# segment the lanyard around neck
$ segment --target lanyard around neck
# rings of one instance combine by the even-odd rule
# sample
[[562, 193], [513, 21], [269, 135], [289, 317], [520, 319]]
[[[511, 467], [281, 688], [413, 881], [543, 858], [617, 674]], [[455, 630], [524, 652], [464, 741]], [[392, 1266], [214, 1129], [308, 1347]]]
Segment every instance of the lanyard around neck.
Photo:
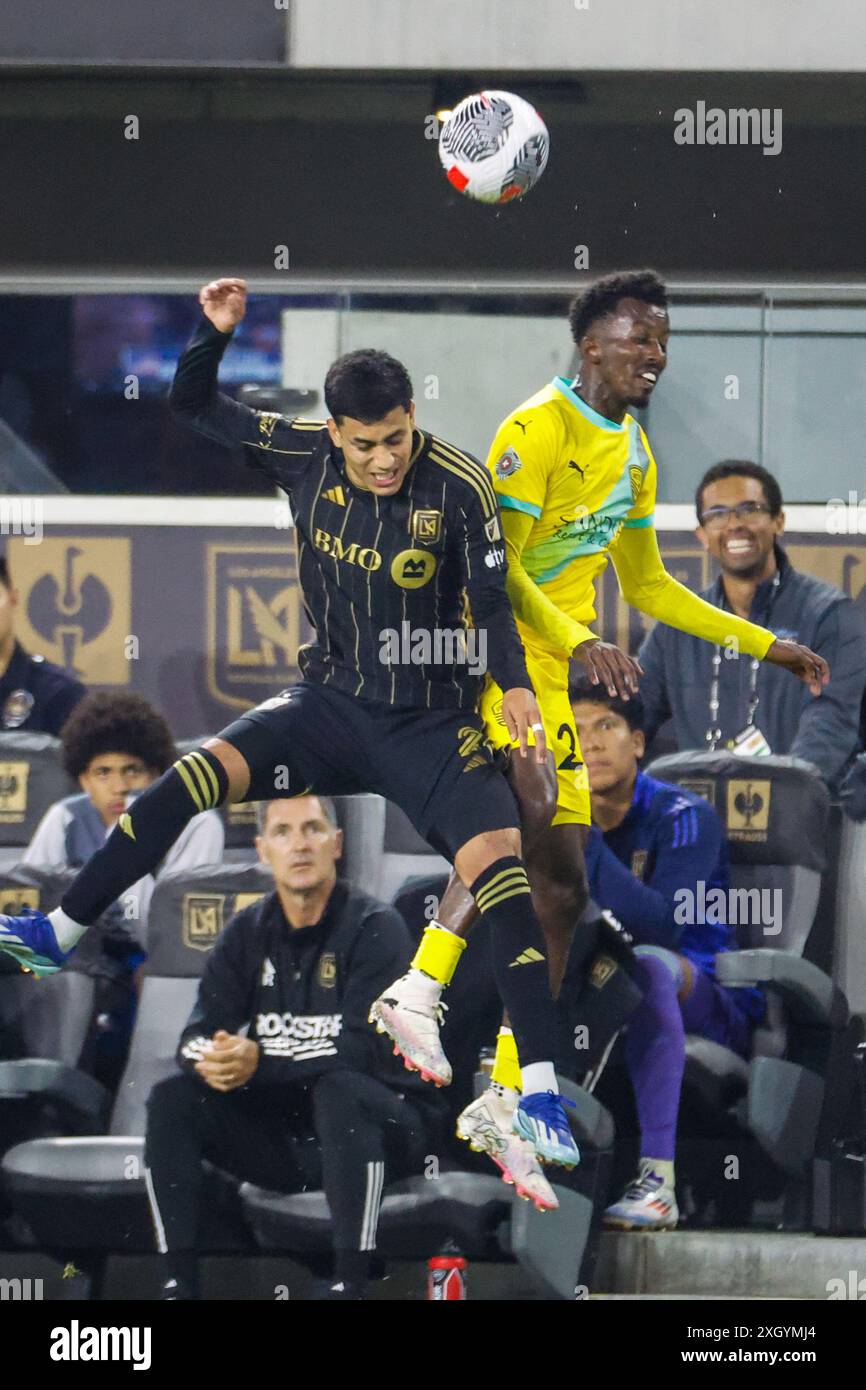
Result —
[[[709, 699], [709, 709], [710, 723], [705, 735], [708, 751], [714, 752], [721, 737], [721, 731], [718, 720], [720, 703], [719, 698], [720, 674], [722, 658], [721, 645], [716, 643], [712, 660], [712, 675]], [[753, 657], [750, 664], [748, 704], [745, 729], [752, 728], [760, 697], [757, 690], [758, 672], [761, 662]], [[774, 577], [767, 607], [765, 622], [768, 624], [781, 582], [781, 573], [777, 572]]]

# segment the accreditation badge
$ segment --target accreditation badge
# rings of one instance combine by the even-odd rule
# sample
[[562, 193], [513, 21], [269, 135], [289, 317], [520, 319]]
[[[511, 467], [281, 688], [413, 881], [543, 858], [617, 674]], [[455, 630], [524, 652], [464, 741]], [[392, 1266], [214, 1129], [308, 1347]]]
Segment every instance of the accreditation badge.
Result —
[[761, 730], [755, 726], [748, 726], [731, 741], [729, 746], [731, 751], [737, 756], [764, 756], [771, 755], [771, 749]]

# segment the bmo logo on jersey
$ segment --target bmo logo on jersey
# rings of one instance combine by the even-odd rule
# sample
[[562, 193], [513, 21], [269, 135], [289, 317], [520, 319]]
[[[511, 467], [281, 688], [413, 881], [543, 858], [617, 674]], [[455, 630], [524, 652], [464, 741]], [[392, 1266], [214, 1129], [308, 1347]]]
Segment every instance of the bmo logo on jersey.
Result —
[[314, 530], [313, 543], [316, 548], [338, 560], [358, 566], [369, 573], [379, 569], [382, 563], [382, 556], [377, 550], [367, 547], [360, 547], [356, 541], [347, 546], [339, 536], [332, 535], [320, 528]]

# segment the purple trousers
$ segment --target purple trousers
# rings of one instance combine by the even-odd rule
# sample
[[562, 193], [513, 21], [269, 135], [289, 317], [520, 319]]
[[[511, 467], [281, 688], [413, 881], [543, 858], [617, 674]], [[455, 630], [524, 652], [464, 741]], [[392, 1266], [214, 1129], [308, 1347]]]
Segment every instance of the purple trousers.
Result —
[[677, 954], [659, 947], [637, 947], [645, 996], [629, 1023], [626, 1033], [626, 1059], [634, 1088], [641, 1133], [641, 1156], [673, 1160], [684, 1063], [686, 1034], [698, 1034], [747, 1057], [750, 1049], [751, 1024], [730, 993], [698, 967], [693, 968], [693, 986], [687, 998], [681, 1002], [677, 996], [684, 979], [683, 965]]

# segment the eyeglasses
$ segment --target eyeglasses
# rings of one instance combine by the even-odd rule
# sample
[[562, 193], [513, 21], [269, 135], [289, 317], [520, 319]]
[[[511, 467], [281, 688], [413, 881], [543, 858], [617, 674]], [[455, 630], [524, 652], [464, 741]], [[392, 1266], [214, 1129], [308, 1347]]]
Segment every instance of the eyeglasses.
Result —
[[772, 515], [772, 509], [767, 505], [752, 501], [745, 501], [734, 507], [718, 506], [709, 508], [700, 518], [700, 523], [703, 527], [711, 529], [721, 527], [727, 522], [729, 517], [734, 516], [738, 522], [764, 515]]

